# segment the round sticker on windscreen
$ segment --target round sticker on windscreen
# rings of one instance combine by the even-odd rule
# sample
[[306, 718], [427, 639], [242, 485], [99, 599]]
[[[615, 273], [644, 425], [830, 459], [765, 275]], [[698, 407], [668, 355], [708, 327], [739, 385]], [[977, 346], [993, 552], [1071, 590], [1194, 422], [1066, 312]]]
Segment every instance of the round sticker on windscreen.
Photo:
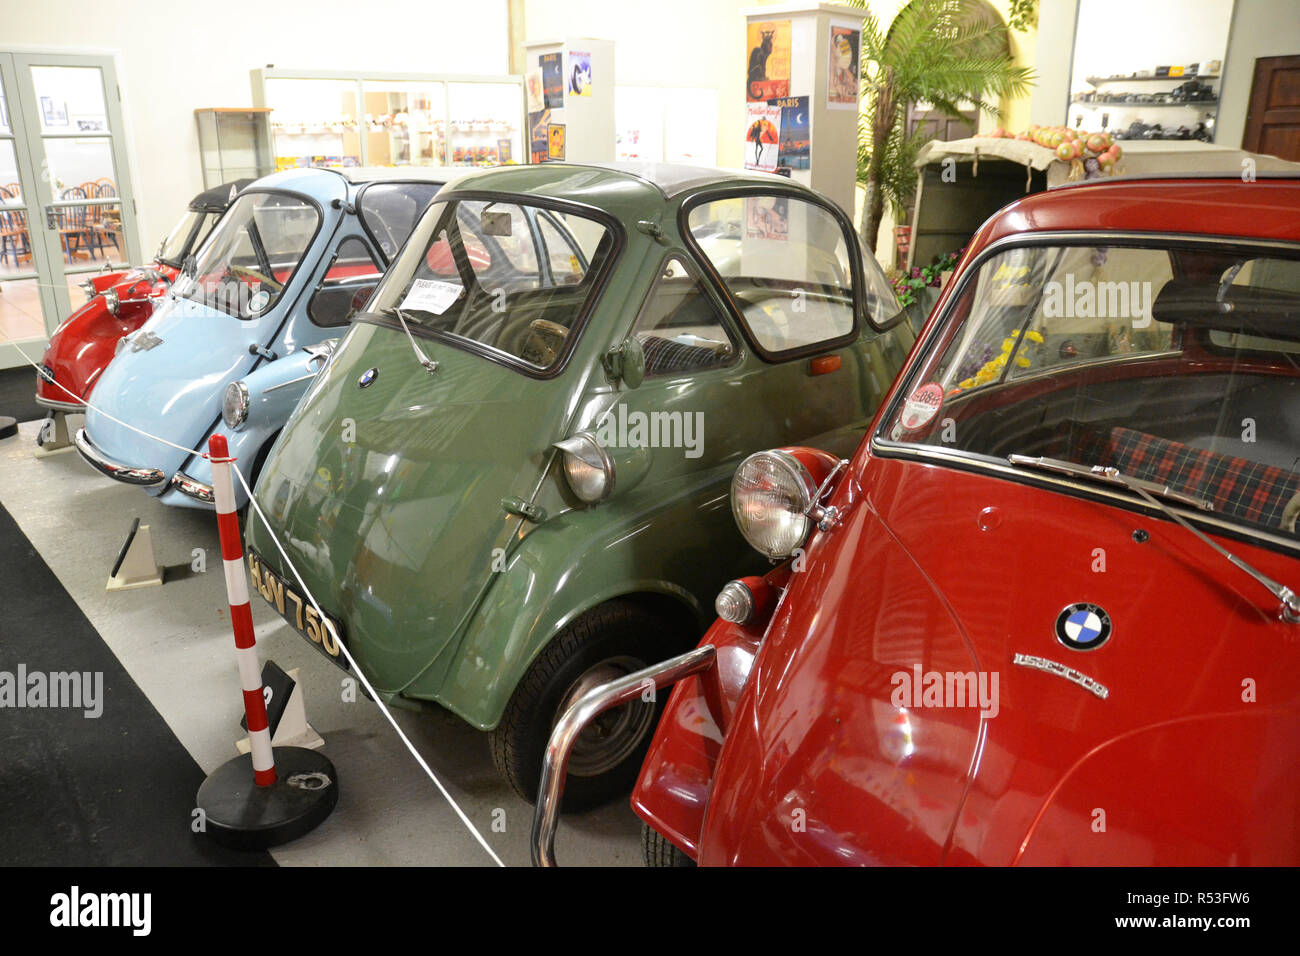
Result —
[[267, 306], [271, 298], [270, 293], [264, 290], [258, 290], [250, 298], [248, 302], [248, 309], [251, 314], [257, 314], [263, 311]]
[[901, 426], [907, 430], [915, 430], [924, 426], [932, 420], [938, 412], [943, 402], [944, 394], [942, 387], [937, 383], [928, 383], [917, 388], [905, 401], [900, 419]]

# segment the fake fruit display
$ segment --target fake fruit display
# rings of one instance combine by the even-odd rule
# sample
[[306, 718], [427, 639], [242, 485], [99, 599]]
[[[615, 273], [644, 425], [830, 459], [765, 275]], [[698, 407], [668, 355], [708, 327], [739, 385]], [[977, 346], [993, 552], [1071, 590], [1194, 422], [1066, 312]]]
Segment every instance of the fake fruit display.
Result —
[[1100, 174], [1112, 174], [1121, 156], [1121, 149], [1110, 134], [1103, 132], [1090, 132], [1064, 126], [1042, 126], [1032, 123], [1023, 133], [1013, 133], [1000, 127], [987, 135], [991, 138], [1002, 138], [1033, 142], [1052, 151], [1059, 160], [1070, 164], [1069, 180], [1075, 180]]

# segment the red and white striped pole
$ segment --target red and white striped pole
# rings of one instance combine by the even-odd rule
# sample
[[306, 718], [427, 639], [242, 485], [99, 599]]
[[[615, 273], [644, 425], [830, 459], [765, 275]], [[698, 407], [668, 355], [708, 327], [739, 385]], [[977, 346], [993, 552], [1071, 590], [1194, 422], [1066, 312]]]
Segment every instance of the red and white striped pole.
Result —
[[255, 783], [260, 787], [272, 786], [277, 780], [248, 593], [241, 534], [236, 513], [233, 483], [227, 438], [215, 433], [209, 440], [209, 452], [221, 550], [249, 736]]

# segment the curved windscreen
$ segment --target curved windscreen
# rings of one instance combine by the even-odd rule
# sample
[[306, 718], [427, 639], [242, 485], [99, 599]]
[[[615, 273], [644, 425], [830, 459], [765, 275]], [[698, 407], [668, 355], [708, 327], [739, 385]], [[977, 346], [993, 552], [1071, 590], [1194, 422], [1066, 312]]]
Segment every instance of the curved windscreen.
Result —
[[1037, 245], [1012, 248], [984, 260], [964, 281], [927, 359], [912, 373], [883, 422], [877, 440], [901, 447], [926, 447], [972, 459], [1122, 484], [1121, 478], [1148, 483], [1150, 492], [1252, 530], [1295, 536], [1300, 508], [1300, 261], [1268, 249], [1171, 245]]
[[185, 255], [197, 248], [214, 222], [219, 218], [219, 213], [187, 210], [161, 244], [156, 258], [160, 261], [178, 268], [182, 265]]
[[614, 237], [604, 225], [586, 216], [534, 206], [515, 198], [434, 201], [376, 291], [371, 311], [394, 319], [399, 314], [416, 333], [420, 331], [543, 371], [556, 364], [572, 344], [587, 304], [594, 296], [614, 246]]
[[238, 317], [248, 319], [263, 314], [274, 305], [301, 263], [319, 226], [320, 214], [312, 204], [301, 198], [281, 193], [246, 193], [238, 198], [218, 224], [195, 258], [194, 267], [174, 288], [176, 294]]

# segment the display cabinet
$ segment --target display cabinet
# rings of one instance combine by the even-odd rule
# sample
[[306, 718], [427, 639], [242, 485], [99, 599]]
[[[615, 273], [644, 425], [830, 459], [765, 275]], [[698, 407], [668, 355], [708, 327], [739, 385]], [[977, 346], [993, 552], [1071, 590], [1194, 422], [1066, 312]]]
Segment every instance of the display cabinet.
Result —
[[275, 170], [270, 129], [270, 110], [265, 108], [202, 108], [195, 110], [204, 188], [210, 188], [238, 178], [258, 178]]
[[524, 94], [520, 76], [487, 77], [369, 73], [359, 74], [267, 68], [253, 71], [254, 101], [271, 111], [270, 125], [275, 169], [316, 166], [486, 165], [526, 162], [523, 146]]

